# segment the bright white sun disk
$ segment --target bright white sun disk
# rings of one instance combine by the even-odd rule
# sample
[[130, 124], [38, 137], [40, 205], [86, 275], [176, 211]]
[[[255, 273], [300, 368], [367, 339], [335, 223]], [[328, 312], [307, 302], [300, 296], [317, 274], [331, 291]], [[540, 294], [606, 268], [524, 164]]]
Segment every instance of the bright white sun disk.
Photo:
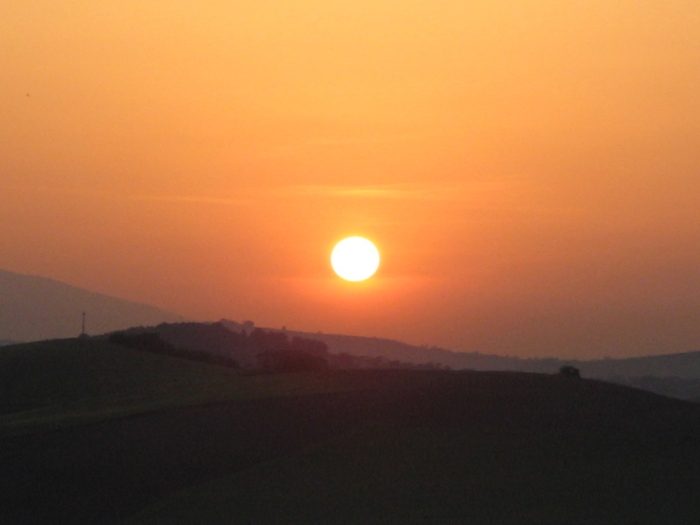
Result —
[[339, 242], [332, 251], [331, 258], [331, 264], [337, 275], [346, 280], [355, 282], [365, 280], [372, 276], [377, 271], [380, 261], [380, 256], [378, 250], [372, 242], [362, 237], [349, 237]]

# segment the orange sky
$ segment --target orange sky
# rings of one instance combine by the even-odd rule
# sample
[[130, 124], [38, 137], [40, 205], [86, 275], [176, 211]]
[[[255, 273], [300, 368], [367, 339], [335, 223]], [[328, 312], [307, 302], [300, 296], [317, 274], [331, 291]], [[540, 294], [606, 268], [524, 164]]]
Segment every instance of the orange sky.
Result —
[[[253, 319], [258, 325], [382, 336], [462, 350], [525, 356], [598, 357], [700, 350], [700, 4], [691, 0], [485, 1], [352, 0], [167, 1], [7, 0], [0, 4], [0, 268], [50, 277], [107, 294], [156, 305], [195, 319]], [[375, 279], [358, 285], [339, 282], [327, 262], [334, 242], [353, 233], [374, 239], [384, 259]]]

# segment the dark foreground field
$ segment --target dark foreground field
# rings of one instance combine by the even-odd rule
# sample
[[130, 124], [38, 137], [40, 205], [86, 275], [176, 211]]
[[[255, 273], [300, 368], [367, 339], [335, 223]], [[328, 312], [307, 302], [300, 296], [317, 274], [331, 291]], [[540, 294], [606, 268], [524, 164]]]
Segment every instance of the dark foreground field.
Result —
[[[251, 378], [224, 377], [212, 366], [220, 392], [196, 403], [183, 392], [155, 411], [131, 408], [131, 415], [59, 424], [61, 406], [52, 406], [50, 419], [16, 428], [0, 439], [0, 523], [17, 524], [324, 524], [700, 524], [700, 406], [600, 382], [530, 374], [427, 371], [361, 371], [326, 374], [323, 379], [307, 375], [267, 377], [267, 392], [235, 397], [230, 392], [249, 392], [238, 384]], [[175, 361], [162, 362], [181, 377], [177, 386], [185, 391], [208, 373], [206, 366], [184, 373]], [[115, 377], [107, 400], [130, 399]], [[110, 367], [110, 375], [121, 356], [104, 347]], [[80, 383], [73, 377], [72, 404], [80, 395]], [[60, 384], [61, 369], [73, 366], [64, 362], [50, 380]], [[82, 367], [95, 356], [77, 352]], [[11, 397], [17, 412], [17, 393], [6, 389], [2, 395]], [[138, 367], [131, 362], [123, 367], [132, 377]], [[199, 379], [192, 385], [183, 378], [188, 374]], [[158, 388], [151, 396], [166, 395]], [[128, 389], [144, 389], [132, 382]], [[304, 392], [303, 383], [314, 385]]]

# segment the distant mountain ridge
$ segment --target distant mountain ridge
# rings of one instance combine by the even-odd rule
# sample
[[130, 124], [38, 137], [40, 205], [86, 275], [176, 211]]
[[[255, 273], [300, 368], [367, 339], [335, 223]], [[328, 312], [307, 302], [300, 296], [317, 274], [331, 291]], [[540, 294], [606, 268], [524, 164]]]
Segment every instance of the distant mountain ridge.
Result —
[[[419, 364], [434, 363], [448, 366], [454, 369], [468, 369], [480, 371], [512, 371], [553, 374], [563, 366], [570, 365], [579, 369], [583, 377], [609, 381], [672, 397], [700, 402], [700, 352], [692, 352], [618, 359], [602, 359], [586, 361], [551, 358], [523, 358], [474, 353], [462, 353], [436, 347], [416, 346], [394, 340], [379, 338], [293, 331], [263, 328], [272, 331], [284, 331], [291, 337], [295, 336], [313, 339], [326, 343], [331, 353], [384, 358]], [[252, 330], [255, 325], [251, 322], [239, 323], [222, 319], [222, 324], [232, 330]]]
[[82, 311], [87, 313], [86, 333], [99, 334], [138, 325], [152, 325], [164, 322], [176, 322], [184, 320], [180, 315], [147, 305], [128, 301], [89, 291], [50, 279], [0, 270], [0, 340], [11, 342], [26, 341], [74, 337], [80, 334]]
[[149, 327], [140, 326], [108, 334], [109, 340], [113, 343], [144, 351], [260, 372], [299, 371], [366, 369], [443, 369], [447, 367], [432, 363], [413, 363], [402, 360], [390, 360], [383, 356], [354, 355], [330, 352], [327, 344], [311, 337], [289, 336], [287, 332], [259, 329], [249, 330], [250, 325], [238, 330], [221, 322], [211, 323], [192, 322], [176, 323], [165, 323]]
[[[150, 351], [228, 366], [240, 367], [251, 370], [260, 368], [260, 351], [266, 349], [259, 346], [251, 335], [261, 332], [280, 337], [271, 337], [272, 349], [279, 351], [281, 342], [292, 342], [296, 339], [311, 342], [320, 342], [323, 346], [323, 357], [330, 369], [405, 369], [409, 368], [438, 369], [447, 367], [457, 370], [520, 372], [558, 374], [562, 366], [575, 366], [585, 378], [598, 379], [633, 387], [680, 399], [700, 401], [700, 352], [650, 356], [625, 359], [606, 359], [589, 361], [563, 360], [554, 358], [536, 359], [525, 359], [474, 353], [462, 353], [436, 348], [420, 347], [389, 339], [259, 328], [249, 321], [241, 323], [223, 319], [218, 322], [196, 322], [162, 323], [155, 326], [137, 326], [115, 332], [130, 337], [150, 333], [158, 336], [170, 349], [160, 348], [157, 343]], [[145, 344], [142, 340], [136, 347], [147, 351]]]
[[[288, 335], [315, 339], [327, 344], [330, 352], [357, 355], [377, 356], [417, 363], [425, 363], [432, 362], [450, 366], [454, 369], [468, 369], [484, 371], [514, 371], [548, 373], [556, 373], [561, 366], [570, 365], [577, 367], [585, 377], [605, 379], [652, 376], [658, 377], [691, 378], [700, 378], [700, 352], [693, 352], [619, 359], [601, 359], [588, 361], [551, 358], [523, 358], [474, 353], [463, 353], [435, 347], [416, 346], [394, 340], [379, 338], [293, 331], [285, 330]], [[233, 330], [251, 329], [253, 323], [240, 323], [222, 319], [221, 324]], [[279, 329], [262, 328], [267, 331], [284, 331]]]

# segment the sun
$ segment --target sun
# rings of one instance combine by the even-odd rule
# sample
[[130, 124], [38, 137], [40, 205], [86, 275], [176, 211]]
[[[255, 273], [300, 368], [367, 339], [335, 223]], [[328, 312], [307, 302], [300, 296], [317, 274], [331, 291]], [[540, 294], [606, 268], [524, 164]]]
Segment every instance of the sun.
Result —
[[337, 244], [333, 250], [331, 256], [331, 265], [336, 274], [343, 279], [354, 282], [363, 281], [373, 276], [379, 267], [380, 257], [378, 250], [372, 242], [362, 237], [353, 236], [344, 239]]

